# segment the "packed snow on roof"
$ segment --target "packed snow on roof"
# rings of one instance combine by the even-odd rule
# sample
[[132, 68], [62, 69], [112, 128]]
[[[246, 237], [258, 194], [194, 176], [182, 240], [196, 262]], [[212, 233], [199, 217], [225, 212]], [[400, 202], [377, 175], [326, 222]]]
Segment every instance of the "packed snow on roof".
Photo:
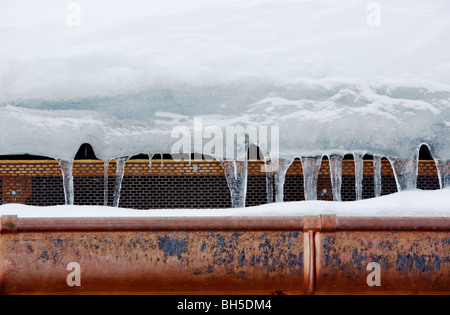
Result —
[[[449, 134], [450, 110], [450, 44], [448, 40], [450, 26], [448, 1], [379, 1], [380, 26], [370, 26], [368, 3], [355, 0], [338, 3], [330, 0], [310, 1], [227, 0], [111, 1], [77, 1], [80, 17], [79, 26], [70, 26], [67, 3], [54, 0], [38, 1], [5, 1], [0, 4], [0, 31], [1, 125], [0, 154], [26, 153], [69, 159], [73, 157], [82, 143], [91, 143], [98, 157], [104, 159], [143, 153], [169, 152], [175, 140], [171, 138], [171, 130], [180, 123], [192, 128], [192, 117], [202, 117], [205, 125], [276, 125], [280, 126], [280, 155], [287, 158], [358, 151], [395, 157], [410, 157], [421, 143], [428, 143], [435, 158], [450, 158]], [[161, 112], [174, 114], [160, 117]]]

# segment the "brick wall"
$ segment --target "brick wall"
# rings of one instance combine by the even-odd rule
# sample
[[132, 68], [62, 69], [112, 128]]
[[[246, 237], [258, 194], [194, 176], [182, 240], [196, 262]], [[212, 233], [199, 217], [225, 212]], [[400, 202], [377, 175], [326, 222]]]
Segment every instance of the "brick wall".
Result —
[[[153, 160], [151, 173], [149, 167], [149, 160], [130, 160], [126, 165], [122, 189], [120, 207], [143, 209], [168, 208], [224, 208], [231, 207], [230, 195], [221, 164], [216, 161], [204, 161], [180, 162], [169, 160]], [[2, 160], [0, 164], [0, 204], [11, 203], [21, 203], [40, 206], [48, 206], [64, 204], [64, 195], [60, 168], [56, 161], [48, 160], [34, 161]], [[75, 196], [75, 205], [104, 205], [104, 162], [97, 160], [76, 160], [73, 169]], [[246, 206], [253, 206], [267, 203], [266, 178], [262, 168], [264, 164], [260, 161], [249, 161], [248, 188]], [[304, 200], [303, 181], [301, 162], [297, 158], [288, 170], [284, 190], [285, 201], [297, 201]], [[418, 189], [439, 189], [439, 182], [434, 160], [421, 160], [419, 164]], [[342, 170], [342, 199], [346, 201], [355, 200], [355, 190], [354, 165], [353, 160], [344, 160]], [[318, 185], [318, 200], [332, 200], [332, 193], [328, 161], [326, 157], [322, 162]], [[382, 194], [386, 195], [397, 191], [394, 175], [388, 160], [382, 159]], [[374, 198], [373, 173], [372, 160], [364, 160], [363, 198]], [[111, 161], [108, 171], [108, 205], [112, 204], [115, 179], [115, 162]]]

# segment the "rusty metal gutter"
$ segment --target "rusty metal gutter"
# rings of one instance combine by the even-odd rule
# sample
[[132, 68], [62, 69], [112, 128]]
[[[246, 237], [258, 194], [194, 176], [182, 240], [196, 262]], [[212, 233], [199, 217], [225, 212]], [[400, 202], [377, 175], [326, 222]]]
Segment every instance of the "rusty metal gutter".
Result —
[[[126, 218], [19, 218], [15, 216], [1, 216], [0, 232], [0, 293], [7, 294], [32, 293], [61, 293], [68, 294], [91, 293], [116, 293], [213, 294], [217, 293], [262, 294], [284, 293], [289, 294], [333, 294], [337, 293], [376, 294], [422, 294], [435, 293], [450, 294], [450, 218], [393, 218], [339, 217], [332, 215], [299, 217], [226, 217]], [[69, 286], [67, 280], [71, 273], [68, 267], [73, 262], [81, 267], [81, 286]]]
[[450, 218], [388, 217], [338, 217], [334, 215], [322, 215], [318, 216], [294, 217], [182, 217], [148, 218], [144, 217], [100, 218], [19, 218], [15, 216], [1, 216], [0, 232], [4, 233], [13, 232], [64, 231], [110, 231], [125, 230], [129, 231], [138, 230], [257, 230], [304, 230], [325, 231], [348, 230], [428, 230], [445, 231], [450, 229]]
[[46, 231], [117, 231], [121, 230], [126, 231], [146, 230], [150, 231], [155, 230], [244, 230], [302, 230], [303, 226], [303, 217], [298, 217], [289, 218], [283, 217], [275, 217], [271, 218], [263, 217], [202, 217], [191, 218], [187, 217], [179, 218], [146, 218], [142, 217], [136, 218], [32, 218], [18, 218], [14, 216], [2, 216], [2, 228], [0, 231], [8, 231], [12, 230], [25, 232]]

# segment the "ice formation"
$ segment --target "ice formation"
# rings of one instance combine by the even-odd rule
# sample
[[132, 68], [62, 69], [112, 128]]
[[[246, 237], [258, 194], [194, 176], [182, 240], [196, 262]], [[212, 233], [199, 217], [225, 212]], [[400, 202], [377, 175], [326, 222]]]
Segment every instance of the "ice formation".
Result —
[[108, 204], [108, 187], [109, 177], [108, 173], [110, 160], [105, 160], [104, 163], [104, 206], [107, 206]]
[[274, 201], [274, 174], [272, 170], [271, 169], [271, 161], [268, 159], [264, 159], [264, 168], [266, 175], [266, 187], [267, 199], [267, 203], [273, 203]]
[[301, 160], [303, 173], [304, 183], [304, 188], [305, 200], [317, 200], [317, 189], [318, 177], [321, 165], [322, 155], [317, 157], [302, 157]]
[[57, 160], [61, 168], [62, 175], [63, 179], [63, 184], [65, 200], [65, 204], [68, 205], [74, 205], [74, 191], [73, 174], [72, 176], [73, 168], [73, 160], [61, 160], [59, 159]]
[[119, 205], [121, 195], [122, 183], [125, 171], [125, 165], [129, 159], [129, 157], [122, 157], [124, 158], [120, 158], [116, 159], [117, 168], [116, 171], [116, 179], [114, 192], [113, 207], [118, 207]]
[[379, 197], [381, 196], [382, 188], [382, 180], [381, 169], [382, 165], [381, 161], [382, 157], [378, 155], [374, 155], [376, 156], [373, 156], [373, 160], [374, 178], [374, 191], [375, 197]]
[[[91, 143], [97, 157], [105, 161], [140, 154], [172, 153], [173, 145], [181, 139], [173, 137], [173, 130], [180, 126], [195, 136], [199, 132], [193, 128], [195, 120], [202, 119], [204, 136], [226, 132], [227, 126], [277, 126], [279, 130], [278, 149], [270, 141], [263, 141], [264, 134], [250, 140], [268, 156], [292, 161], [299, 156], [305, 163], [308, 199], [313, 199], [318, 157], [354, 154], [357, 173], [357, 197], [361, 197], [360, 183], [362, 179], [360, 157], [365, 154], [389, 158], [394, 166], [400, 190], [414, 187], [414, 153], [425, 143], [438, 163], [441, 187], [449, 186], [450, 131], [450, 44], [448, 40], [450, 3], [446, 0], [425, 1], [379, 1], [381, 26], [369, 25], [367, 3], [359, 1], [310, 0], [181, 0], [77, 1], [80, 8], [80, 25], [72, 26], [66, 19], [73, 13], [59, 0], [0, 2], [0, 155], [29, 154], [48, 156], [63, 161], [72, 161], [82, 143]], [[216, 146], [212, 156], [220, 160], [236, 158], [235, 153], [225, 149]], [[339, 160], [333, 167], [334, 199], [339, 200]], [[194, 143], [186, 153], [197, 153], [211, 138], [205, 137], [200, 145]], [[380, 178], [377, 171], [376, 196], [380, 194]], [[65, 181], [70, 204], [70, 176]], [[278, 172], [278, 185], [282, 185], [284, 175]], [[277, 189], [277, 198], [282, 201], [282, 189]]]
[[226, 179], [230, 190], [232, 205], [233, 208], [238, 208], [245, 207], [246, 196], [247, 190], [247, 175], [248, 165], [247, 160], [228, 160], [222, 162]]
[[437, 168], [439, 176], [440, 186], [441, 188], [445, 188], [450, 187], [450, 159], [446, 159], [448, 160], [436, 160]]
[[[356, 196], [356, 200], [362, 200], [362, 192], [363, 186], [362, 188], [363, 176], [363, 172], [364, 168], [363, 161], [363, 154], [354, 153], [353, 156], [354, 156], [355, 170], [355, 182]], [[399, 173], [394, 173], [397, 174]]]
[[409, 158], [389, 158], [392, 168], [394, 172], [398, 191], [406, 190], [411, 189], [415, 189], [417, 186], [418, 166], [419, 150], [418, 148], [415, 153]]
[[285, 159], [280, 159], [272, 162], [272, 166], [276, 169], [274, 174], [275, 184], [276, 202], [283, 202], [284, 200], [284, 186], [286, 174], [289, 167], [292, 163], [293, 161]]

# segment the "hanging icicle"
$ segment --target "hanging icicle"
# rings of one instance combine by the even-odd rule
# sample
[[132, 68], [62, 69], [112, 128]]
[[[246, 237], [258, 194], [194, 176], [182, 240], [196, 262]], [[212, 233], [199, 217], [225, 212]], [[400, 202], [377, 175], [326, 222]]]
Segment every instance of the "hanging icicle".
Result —
[[272, 169], [272, 160], [266, 159], [264, 159], [264, 169], [266, 176], [266, 184], [267, 202], [269, 203], [273, 203], [274, 201], [274, 197], [273, 199], [274, 193], [274, 172]]
[[356, 196], [356, 200], [362, 200], [362, 196], [363, 184], [362, 185], [363, 179], [364, 165], [363, 154], [358, 153], [354, 153], [353, 156], [354, 156], [355, 172], [355, 184]]
[[374, 179], [374, 191], [375, 197], [380, 197], [381, 195], [382, 190], [381, 173], [381, 165], [382, 167], [381, 161], [382, 157], [378, 155], [374, 155], [373, 158]]
[[329, 158], [329, 162], [331, 178], [332, 187], [333, 199], [335, 201], [342, 201], [341, 193], [342, 179], [342, 167], [343, 155], [331, 155]]
[[149, 160], [149, 175], [151, 172], [152, 166], [152, 162], [154, 155], [155, 154], [148, 154]]
[[108, 204], [108, 193], [109, 175], [108, 177], [109, 166], [110, 160], [104, 160], [104, 206], [107, 206]]
[[418, 148], [415, 153], [409, 158], [388, 158], [391, 164], [395, 176], [398, 192], [412, 189], [417, 189], [418, 164], [419, 150]]
[[131, 157], [122, 157], [124, 158], [120, 158], [116, 159], [116, 181], [115, 186], [113, 203], [113, 207], [117, 207], [119, 206], [121, 190], [122, 186], [123, 176], [124, 178], [125, 165], [129, 159]]
[[222, 164], [227, 182], [230, 190], [232, 203], [232, 208], [238, 208], [245, 207], [246, 194], [247, 190], [247, 181], [248, 167], [247, 158], [243, 161], [235, 160], [226, 160], [222, 162]]
[[63, 183], [65, 200], [65, 204], [68, 205], [73, 205], [74, 203], [74, 194], [73, 173], [73, 160], [67, 160], [57, 159], [57, 161], [60, 166], [63, 178]]
[[450, 187], [450, 159], [443, 160], [439, 159], [435, 159], [435, 161], [439, 176], [440, 188], [442, 189]]
[[236, 143], [234, 138], [232, 143], [236, 149], [235, 153], [238, 158], [236, 159], [226, 160], [222, 161], [222, 164], [227, 182], [230, 190], [232, 205], [233, 208], [238, 208], [245, 207], [247, 189], [248, 169], [248, 157], [249, 141], [249, 137], [246, 133], [244, 140], [241, 144], [238, 140]]
[[317, 191], [318, 175], [321, 167], [322, 155], [317, 157], [302, 157], [301, 160], [303, 172], [304, 182], [304, 188], [305, 200], [317, 200]]
[[273, 167], [275, 168], [274, 178], [275, 180], [275, 186], [276, 202], [279, 203], [284, 201], [284, 187], [285, 179], [287, 171], [292, 163], [293, 161], [285, 159], [277, 159], [274, 163]]

